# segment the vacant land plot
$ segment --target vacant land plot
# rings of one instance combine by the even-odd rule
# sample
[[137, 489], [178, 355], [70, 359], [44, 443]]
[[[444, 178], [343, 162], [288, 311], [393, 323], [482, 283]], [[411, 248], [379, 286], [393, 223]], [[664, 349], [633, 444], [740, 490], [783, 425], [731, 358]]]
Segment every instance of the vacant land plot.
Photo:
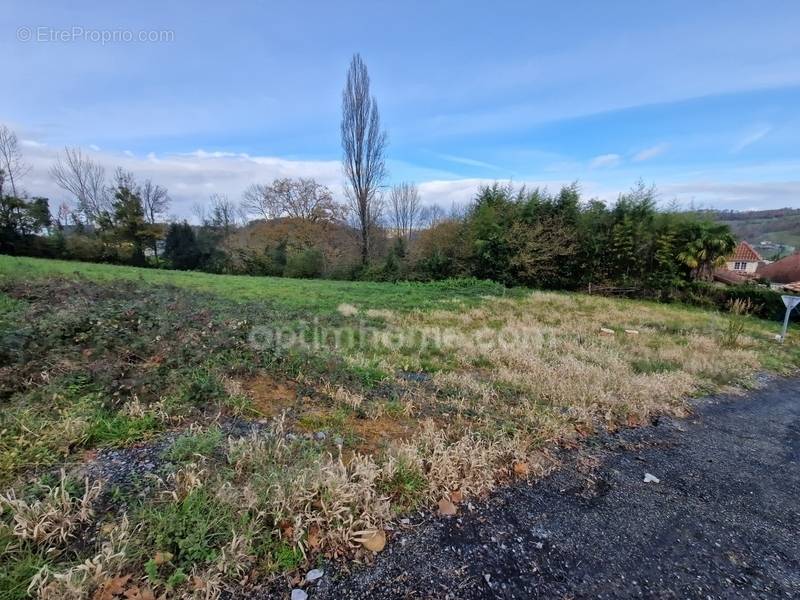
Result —
[[485, 493], [505, 479], [538, 476], [553, 466], [547, 451], [554, 444], [572, 444], [598, 429], [640, 425], [656, 414], [684, 414], [686, 397], [734, 385], [748, 386], [757, 370], [788, 372], [800, 364], [800, 346], [775, 343], [776, 323], [679, 307], [574, 295], [513, 290], [475, 281], [428, 284], [374, 284], [218, 276], [0, 257], [0, 598], [92, 598], [215, 597], [222, 589], [251, 586], [296, 572], [324, 558], [369, 559], [390, 538], [391, 524], [413, 507], [437, 507], [446, 514], [468, 497]]

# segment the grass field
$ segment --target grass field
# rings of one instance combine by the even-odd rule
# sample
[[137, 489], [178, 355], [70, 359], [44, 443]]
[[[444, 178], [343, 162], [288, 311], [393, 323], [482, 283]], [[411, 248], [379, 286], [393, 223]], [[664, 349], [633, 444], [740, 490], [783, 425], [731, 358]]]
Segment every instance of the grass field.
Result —
[[549, 449], [558, 444], [571, 446], [598, 430], [641, 425], [660, 414], [685, 415], [688, 397], [735, 386], [751, 386], [758, 371], [791, 372], [800, 364], [796, 328], [785, 345], [776, 344], [777, 323], [677, 306], [527, 290], [506, 290], [490, 282], [462, 281], [433, 284], [387, 284], [215, 276], [0, 256], [0, 598], [214, 598], [224, 590], [255, 586], [291, 575], [324, 559], [368, 559], [385, 544], [391, 525], [414, 507], [453, 512], [467, 497], [485, 494], [503, 480], [538, 477], [554, 466]]
[[214, 294], [226, 299], [242, 302], [267, 302], [286, 309], [302, 309], [317, 313], [334, 312], [342, 301], [354, 303], [365, 308], [383, 308], [390, 306], [396, 310], [408, 310], [441, 307], [457, 301], [472, 304], [479, 302], [483, 296], [508, 293], [502, 286], [489, 282], [459, 280], [425, 284], [405, 283], [390, 285], [379, 283], [262, 277], [230, 276], [221, 277], [207, 273], [146, 269], [98, 264], [4, 256], [0, 255], [0, 279], [16, 279], [22, 277], [31, 280], [60, 276], [70, 279], [88, 280], [98, 283], [126, 281], [155, 285], [171, 285], [190, 290]]

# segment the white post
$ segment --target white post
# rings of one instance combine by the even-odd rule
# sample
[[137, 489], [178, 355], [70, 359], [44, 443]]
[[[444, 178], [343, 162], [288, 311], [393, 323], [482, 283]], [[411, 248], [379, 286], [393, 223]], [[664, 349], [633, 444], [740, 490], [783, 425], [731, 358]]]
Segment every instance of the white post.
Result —
[[788, 327], [789, 320], [792, 309], [787, 307], [785, 312], [785, 316], [781, 335], [780, 340], [782, 344], [785, 339]]
[[791, 312], [800, 302], [800, 296], [795, 296], [783, 295], [782, 299], [786, 307], [786, 311], [783, 326], [782, 332], [780, 338], [781, 343], [783, 343], [785, 339], [787, 333], [790, 316]]

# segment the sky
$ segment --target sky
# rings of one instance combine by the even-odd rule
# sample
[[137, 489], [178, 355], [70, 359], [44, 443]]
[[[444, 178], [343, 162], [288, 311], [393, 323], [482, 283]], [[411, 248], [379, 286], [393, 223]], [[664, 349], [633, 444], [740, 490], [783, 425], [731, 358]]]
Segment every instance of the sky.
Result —
[[4, 67], [0, 121], [17, 132], [31, 171], [22, 183], [28, 194], [66, 200], [47, 171], [63, 147], [80, 147], [109, 169], [124, 167], [169, 189], [174, 217], [191, 217], [191, 206], [218, 192], [238, 200], [246, 186], [285, 176], [314, 177], [340, 195], [343, 183], [339, 129], [342, 89], [350, 56], [359, 51], [367, 65], [389, 143], [387, 150], [388, 185], [402, 181], [418, 183], [424, 203], [444, 206], [468, 202], [482, 183], [505, 181], [554, 189], [577, 180], [585, 195], [611, 202], [640, 179], [657, 186], [662, 200], [701, 207], [742, 210], [800, 205], [800, 2], [691, 1], [517, 2], [426, 1], [182, 2], [15, 2], [0, 12], [0, 46]]

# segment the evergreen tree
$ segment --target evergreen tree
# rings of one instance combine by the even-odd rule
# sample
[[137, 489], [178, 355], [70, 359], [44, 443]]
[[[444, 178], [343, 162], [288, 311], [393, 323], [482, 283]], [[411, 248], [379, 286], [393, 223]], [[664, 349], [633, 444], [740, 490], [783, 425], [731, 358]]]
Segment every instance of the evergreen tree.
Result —
[[165, 241], [165, 247], [164, 256], [169, 261], [173, 268], [181, 270], [191, 270], [198, 267], [201, 259], [201, 254], [194, 230], [185, 220], [183, 223], [174, 223], [170, 224]]

